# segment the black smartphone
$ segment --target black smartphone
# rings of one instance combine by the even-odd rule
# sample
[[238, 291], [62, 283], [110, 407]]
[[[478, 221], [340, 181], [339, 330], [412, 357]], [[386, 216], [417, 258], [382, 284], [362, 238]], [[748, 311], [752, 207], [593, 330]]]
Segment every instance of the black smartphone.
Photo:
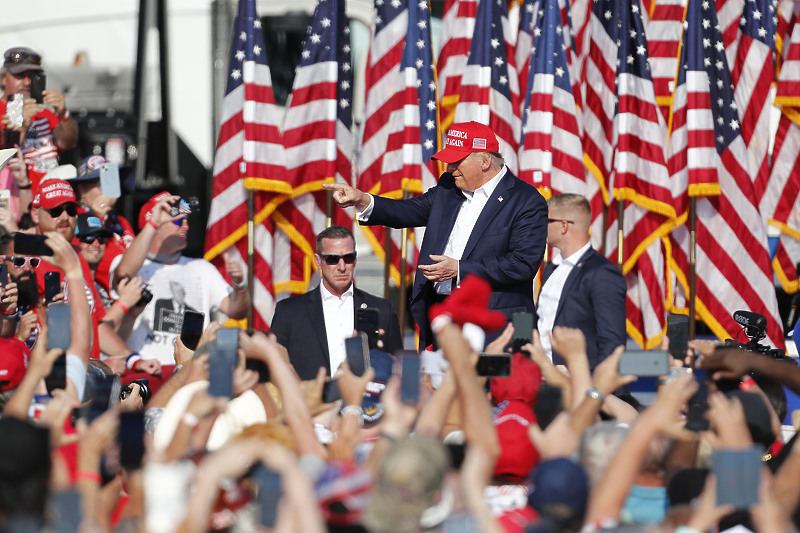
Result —
[[7, 265], [4, 260], [0, 266], [0, 287], [6, 287], [4, 286], [8, 284], [8, 270]]
[[38, 72], [31, 76], [30, 85], [30, 95], [37, 103], [42, 104], [43, 102], [43, 93], [46, 88], [46, 74], [43, 72]]
[[369, 348], [377, 348], [378, 341], [382, 338], [379, 333], [380, 325], [380, 310], [376, 308], [364, 308], [362, 309], [358, 309], [356, 316], [356, 330], [360, 332], [364, 332], [368, 338]]
[[204, 318], [204, 314], [193, 310], [185, 310], [184, 313], [180, 336], [181, 342], [189, 349], [195, 351], [203, 332]]
[[260, 524], [269, 527], [273, 527], [277, 521], [278, 505], [282, 494], [281, 485], [281, 475], [260, 463], [253, 470], [252, 476], [258, 487], [258, 493], [257, 500], [260, 513]]
[[46, 236], [42, 235], [36, 235], [23, 233], [18, 231], [14, 235], [14, 250], [17, 255], [38, 256], [52, 256], [53, 252], [51, 248], [45, 244]]
[[560, 387], [542, 383], [540, 387], [537, 399], [533, 409], [536, 416], [539, 427], [544, 431], [554, 419], [564, 408], [563, 404], [562, 391]]
[[618, 370], [619, 374], [624, 375], [647, 376], [666, 376], [669, 372], [669, 362], [670, 354], [665, 351], [649, 350], [651, 351], [639, 350], [626, 350], [620, 359]]
[[356, 376], [361, 377], [370, 365], [369, 354], [369, 346], [366, 333], [361, 332], [357, 336], [345, 339], [346, 360], [350, 369]]
[[254, 371], [258, 373], [259, 378], [258, 383], [265, 383], [269, 382], [271, 377], [270, 373], [269, 368], [266, 363], [260, 360], [247, 358], [245, 360], [245, 365], [246, 369]]
[[120, 465], [127, 470], [135, 470], [141, 467], [145, 450], [144, 441], [145, 434], [144, 429], [144, 411], [136, 411], [134, 412], [120, 412], [119, 417], [119, 422], [118, 441], [120, 453]]
[[62, 291], [61, 284], [61, 276], [59, 271], [49, 271], [44, 274], [44, 288], [45, 304], [48, 305], [52, 303], [54, 298]]
[[712, 458], [712, 470], [716, 478], [717, 494], [717, 505], [732, 504], [736, 509], [743, 510], [759, 502], [758, 496], [760, 484], [762, 463], [762, 451], [755, 447], [748, 449], [715, 449]]
[[704, 382], [700, 382], [697, 390], [687, 403], [686, 428], [691, 431], [700, 432], [705, 431], [709, 429], [709, 422], [706, 416], [708, 408], [708, 385]]
[[419, 402], [420, 379], [420, 357], [417, 352], [404, 350], [400, 358], [401, 366], [401, 390], [400, 394], [402, 402], [409, 405], [415, 405]]
[[67, 351], [71, 343], [71, 327], [70, 304], [66, 302], [49, 305], [47, 312], [48, 336], [47, 343], [48, 349], [60, 348]]
[[52, 396], [53, 391], [57, 389], [66, 390], [66, 354], [61, 354], [54, 362], [50, 374], [45, 379], [45, 383], [48, 394]]
[[208, 395], [216, 397], [222, 397], [233, 398], [233, 374], [236, 358], [236, 352], [222, 349], [218, 346], [211, 349], [209, 359], [209, 380]]
[[512, 341], [512, 349], [514, 353], [521, 351], [522, 346], [532, 342], [533, 318], [533, 314], [529, 312], [517, 312], [512, 315], [512, 323], [514, 330]]
[[341, 393], [338, 384], [338, 380], [327, 380], [323, 386], [322, 395], [322, 401], [325, 403], [332, 403], [337, 401], [341, 399]]
[[669, 340], [669, 351], [672, 357], [682, 361], [686, 358], [689, 338], [689, 317], [685, 315], [670, 313], [667, 319], [667, 336]]
[[85, 399], [84, 403], [81, 408], [83, 417], [89, 425], [98, 417], [108, 410], [111, 406], [119, 402], [120, 392], [120, 384], [117, 375], [106, 375], [95, 372], [88, 372], [87, 377]]
[[503, 354], [490, 354], [480, 353], [476, 368], [478, 376], [493, 377], [507, 377], [511, 375], [511, 355]]

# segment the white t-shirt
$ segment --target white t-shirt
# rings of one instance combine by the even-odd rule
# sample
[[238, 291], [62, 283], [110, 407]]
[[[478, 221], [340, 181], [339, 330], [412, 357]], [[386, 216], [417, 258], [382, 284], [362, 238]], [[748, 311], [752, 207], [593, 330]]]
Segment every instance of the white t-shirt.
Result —
[[163, 364], [174, 364], [174, 341], [180, 335], [183, 319], [183, 313], [187, 308], [205, 314], [204, 327], [208, 325], [212, 308], [218, 308], [223, 299], [233, 291], [213, 264], [204, 260], [182, 257], [177, 263], [170, 265], [159, 263], [146, 259], [137, 274], [148, 284], [154, 297], [135, 321], [128, 343], [129, 347], [140, 354], [143, 359], [157, 359]]

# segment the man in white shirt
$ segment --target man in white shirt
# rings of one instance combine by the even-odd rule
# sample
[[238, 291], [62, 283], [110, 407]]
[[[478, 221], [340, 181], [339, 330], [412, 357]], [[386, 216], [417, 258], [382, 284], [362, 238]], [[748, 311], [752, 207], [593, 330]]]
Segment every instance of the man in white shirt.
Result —
[[330, 226], [317, 235], [315, 262], [322, 278], [320, 285], [304, 294], [285, 299], [277, 303], [271, 327], [279, 343], [287, 349], [291, 363], [302, 380], [315, 379], [320, 368], [326, 368], [329, 375], [334, 374], [345, 358], [344, 339], [352, 337], [357, 325], [357, 313], [364, 309], [379, 309], [379, 327], [384, 331], [382, 349], [390, 354], [403, 347], [398, 320], [391, 303], [387, 300], [369, 294], [356, 288], [353, 283], [357, 256], [352, 230], [341, 226]]
[[626, 282], [618, 267], [591, 247], [589, 229], [591, 218], [591, 207], [585, 197], [575, 194], [562, 194], [551, 197], [548, 203], [549, 218], [547, 244], [558, 251], [557, 256], [545, 267], [542, 286], [537, 304], [538, 321], [537, 326], [545, 350], [555, 363], [560, 364], [564, 362], [557, 353], [552, 353], [549, 334], [556, 325], [580, 329], [586, 338], [588, 360], [592, 369], [618, 346], [626, 344]]

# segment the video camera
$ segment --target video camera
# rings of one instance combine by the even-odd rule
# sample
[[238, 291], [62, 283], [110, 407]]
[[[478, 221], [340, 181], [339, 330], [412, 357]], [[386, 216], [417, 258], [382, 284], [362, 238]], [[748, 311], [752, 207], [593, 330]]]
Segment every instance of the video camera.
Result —
[[734, 312], [732, 316], [737, 323], [741, 325], [749, 341], [745, 344], [740, 343], [733, 339], [725, 339], [725, 346], [735, 347], [749, 351], [762, 354], [779, 360], [787, 358], [785, 350], [770, 347], [759, 342], [766, 337], [766, 333], [767, 321], [764, 315], [749, 311], [739, 310]]

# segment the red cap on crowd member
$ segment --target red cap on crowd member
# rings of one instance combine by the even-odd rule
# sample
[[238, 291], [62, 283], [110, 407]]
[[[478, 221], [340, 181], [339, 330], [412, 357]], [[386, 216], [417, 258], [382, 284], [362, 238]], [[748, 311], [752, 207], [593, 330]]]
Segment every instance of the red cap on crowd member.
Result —
[[172, 196], [170, 192], [164, 191], [153, 196], [144, 204], [140, 210], [138, 222], [141, 230], [152, 216], [152, 211], [159, 202]]
[[460, 161], [472, 152], [499, 152], [499, 143], [494, 132], [487, 126], [478, 122], [473, 121], [452, 125], [448, 131], [446, 143], [444, 148], [431, 157], [449, 164]]
[[29, 350], [26, 344], [18, 339], [14, 338], [0, 338], [0, 392], [16, 389], [19, 384], [22, 380], [27, 370], [29, 355]]
[[488, 309], [488, 305], [491, 294], [491, 288], [488, 282], [473, 274], [468, 274], [461, 283], [444, 302], [431, 306], [429, 313], [431, 321], [441, 315], [447, 315], [456, 323], [460, 325], [467, 323], [475, 324], [486, 332], [497, 330], [505, 325], [506, 319], [502, 312]]
[[61, 205], [65, 203], [77, 203], [76, 197], [72, 187], [69, 182], [61, 179], [49, 179], [41, 183], [32, 202], [32, 207], [41, 207], [46, 209], [50, 209]]
[[537, 419], [532, 409], [526, 402], [511, 400], [498, 405], [494, 418], [494, 423], [497, 433], [501, 451], [494, 468], [494, 477], [514, 483], [519, 483], [526, 479], [531, 470], [538, 461], [540, 456], [538, 451], [531, 442], [528, 432], [529, 424], [537, 424]]
[[493, 401], [497, 404], [509, 400], [523, 401], [532, 408], [536, 403], [542, 380], [542, 373], [538, 364], [518, 352], [512, 355], [510, 377], [492, 377], [491, 382], [491, 392]]

